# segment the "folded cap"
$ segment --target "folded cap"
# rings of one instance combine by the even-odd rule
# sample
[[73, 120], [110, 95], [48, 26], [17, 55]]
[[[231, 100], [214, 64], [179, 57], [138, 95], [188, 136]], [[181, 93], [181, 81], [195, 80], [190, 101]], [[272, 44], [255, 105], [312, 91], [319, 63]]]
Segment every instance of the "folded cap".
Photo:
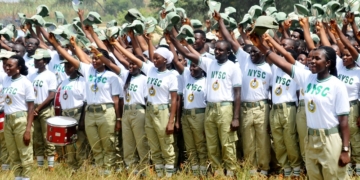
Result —
[[307, 8], [308, 9], [310, 9], [312, 6], [312, 4], [310, 0], [299, 0], [299, 4], [300, 4]]
[[145, 18], [142, 15], [137, 9], [133, 8], [131, 9], [129, 9], [127, 14], [125, 15], [125, 19], [129, 22], [131, 23], [135, 20], [142, 20], [142, 22]]
[[58, 28], [53, 31], [50, 32], [52, 35], [53, 33], [57, 41], [60, 41], [58, 42], [62, 45], [60, 46], [64, 46], [70, 43], [69, 40], [66, 39], [71, 37], [68, 37], [68, 35], [64, 33], [64, 28], [63, 26], [59, 26]]
[[107, 28], [105, 34], [108, 39], [110, 39], [112, 37], [116, 38], [118, 37], [120, 33], [120, 29], [116, 26], [112, 26], [114, 27]]
[[354, 11], [354, 16], [356, 17], [360, 17], [360, 12], [358, 11]]
[[47, 6], [45, 5], [41, 5], [36, 8], [37, 13], [36, 14], [43, 17], [49, 16], [49, 10]]
[[252, 18], [252, 20], [258, 19], [257, 18], [262, 15], [262, 9], [261, 7], [257, 5], [252, 5], [248, 12], [248, 14], [250, 14]]
[[17, 54], [16, 53], [11, 51], [7, 51], [3, 49], [1, 49], [0, 52], [0, 60], [7, 59], [8, 59], [12, 56]]
[[209, 40], [217, 40], [217, 39], [216, 35], [211, 32], [207, 32], [209, 33], [206, 33], [206, 39]]
[[57, 27], [55, 23], [50, 22], [46, 22], [45, 25], [46, 29], [47, 27], [47, 32], [49, 32], [54, 31]]
[[236, 13], [236, 9], [233, 7], [230, 6], [224, 9], [224, 13], [228, 15], [235, 13]]
[[277, 14], [276, 12], [275, 18], [276, 20], [279, 24], [286, 20], [287, 16], [287, 14], [283, 12], [278, 12]]
[[90, 49], [91, 44], [90, 40], [84, 36], [80, 35], [77, 35], [76, 38], [76, 43], [81, 49], [85, 49], [90, 50], [91, 48]]
[[106, 26], [108, 28], [112, 27], [117, 26], [117, 21], [116, 20], [112, 20], [108, 22]]
[[133, 33], [139, 34], [143, 34], [145, 29], [145, 27], [144, 23], [143, 23], [139, 20], [134, 20], [131, 24], [127, 24], [129, 25], [127, 26], [122, 30], [126, 33], [131, 29], [135, 32]]
[[269, 16], [261, 16], [256, 19], [255, 24], [253, 30], [249, 33], [255, 33], [260, 36], [261, 36], [269, 29], [278, 29], [279, 24], [278, 23], [273, 17]]
[[0, 30], [4, 29], [3, 28], [3, 24], [1, 22], [0, 24]]
[[83, 36], [85, 36], [85, 34], [83, 30], [81, 29], [81, 25], [79, 26], [77, 22], [73, 22], [72, 25], [72, 29], [71, 27], [72, 32], [76, 32], [76, 34]]
[[243, 18], [240, 22], [239, 25], [243, 25], [243, 27], [247, 25], [248, 24], [252, 24], [252, 18], [250, 14], [245, 14]]
[[155, 29], [157, 24], [157, 20], [153, 17], [149, 17], [147, 18], [146, 18], [144, 23], [145, 31], [146, 33], [150, 33], [154, 32]]
[[171, 30], [179, 21], [180, 23], [180, 16], [179, 16], [174, 12], [169, 12], [166, 16], [163, 29]]
[[164, 3], [164, 5], [162, 7], [166, 14], [167, 13], [172, 12], [176, 12], [176, 8], [174, 4], [175, 3], [170, 2], [168, 3]]
[[232, 31], [237, 28], [237, 23], [235, 19], [231, 17], [228, 18], [230, 23], [228, 27], [227, 25], [226, 28], [230, 31]]
[[266, 15], [270, 16], [276, 13], [277, 13], [277, 11], [276, 7], [271, 6], [269, 7], [265, 10]]
[[186, 11], [182, 8], [176, 8], [176, 12], [182, 19], [187, 18]]
[[336, 18], [335, 13], [341, 6], [339, 2], [333, 1], [331, 1], [327, 3], [326, 6], [325, 14], [327, 19], [334, 19]]
[[97, 35], [99, 39], [103, 41], [108, 39], [106, 37], [106, 36], [103, 30], [102, 30], [98, 28], [94, 29], [94, 31]]
[[[230, 27], [230, 21], [228, 15], [224, 13], [220, 13], [220, 15], [224, 22], [224, 24], [227, 28]], [[219, 25], [217, 21], [211, 28], [212, 29], [217, 30], [219, 29]]]
[[210, 12], [213, 13], [214, 11], [219, 12], [221, 7], [221, 3], [216, 1], [208, 0], [204, 0], [205, 4], [209, 7]]
[[303, 17], [307, 17], [309, 15], [309, 11], [308, 11], [307, 7], [303, 6], [305, 5], [299, 4], [295, 4], [294, 7], [294, 12], [299, 16]]
[[42, 16], [38, 15], [35, 15], [30, 18], [32, 19], [34, 24], [42, 27], [45, 25], [45, 21]]
[[65, 22], [65, 18], [63, 14], [64, 13], [62, 13], [59, 11], [55, 11], [56, 22], [60, 24], [67, 24]]
[[73, 22], [76, 21], [80, 22], [80, 18], [79, 17], [75, 17], [74, 19], [73, 17]]
[[200, 20], [196, 19], [191, 19], [190, 22], [191, 22], [191, 26], [196, 29], [201, 28], [203, 26]]
[[30, 56], [36, 60], [40, 60], [44, 58], [51, 58], [51, 56], [48, 50], [40, 48], [38, 48], [37, 50], [36, 48], [35, 54], [32, 56]]
[[311, 15], [316, 17], [320, 17], [324, 15], [324, 13], [325, 13], [322, 5], [320, 4], [313, 4], [311, 8]]
[[187, 43], [191, 45], [195, 43], [195, 38], [193, 37], [187, 37], [184, 39], [188, 42]]
[[87, 17], [84, 21], [83, 23], [86, 25], [99, 24], [103, 23], [102, 22], [101, 17], [97, 12], [89, 12], [88, 16]]
[[180, 29], [178, 34], [176, 38], [179, 40], [185, 39], [187, 37], [194, 37], [194, 33], [192, 27], [188, 25], [183, 25]]
[[24, 19], [25, 17], [26, 19], [26, 15], [23, 13], [17, 13], [20, 20]]
[[83, 5], [84, 6], [83, 0], [72, 0], [72, 5], [73, 9], [77, 12], [80, 10], [78, 9], [83, 9]]
[[2, 28], [4, 29], [0, 30], [0, 35], [6, 39], [8, 41], [12, 41], [10, 40], [14, 37], [14, 33], [10, 30], [7, 28]]
[[360, 7], [360, 3], [359, 0], [344, 0], [344, 6], [347, 12], [353, 12], [358, 11]]
[[275, 1], [273, 0], [260, 0], [260, 6], [262, 11], [264, 12], [268, 9], [267, 8], [272, 6], [273, 8], [275, 5]]
[[319, 39], [318, 35], [311, 33], [311, 37], [313, 41], [317, 44], [320, 42], [320, 37]]

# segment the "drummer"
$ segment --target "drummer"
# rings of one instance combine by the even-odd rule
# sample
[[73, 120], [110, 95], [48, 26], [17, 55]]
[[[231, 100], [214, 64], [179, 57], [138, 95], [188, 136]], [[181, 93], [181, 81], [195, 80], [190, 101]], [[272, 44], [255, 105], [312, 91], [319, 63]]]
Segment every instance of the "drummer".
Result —
[[73, 118], [78, 122], [77, 139], [76, 143], [66, 146], [67, 158], [67, 164], [75, 171], [79, 169], [82, 165], [84, 161], [87, 157], [87, 144], [86, 135], [84, 129], [84, 112], [86, 104], [84, 102], [86, 93], [85, 88], [85, 78], [75, 68], [72, 64], [66, 60], [62, 62], [64, 63], [65, 72], [70, 78], [64, 80], [60, 86], [60, 97], [59, 97], [62, 110], [62, 115]]
[[35, 155], [37, 159], [37, 163], [38, 167], [43, 167], [44, 163], [44, 155], [47, 155], [48, 167], [49, 172], [54, 170], [54, 165], [55, 145], [51, 144], [46, 141], [47, 127], [46, 120], [53, 116], [54, 116], [54, 111], [50, 101], [54, 100], [57, 83], [56, 76], [50, 71], [46, 69], [46, 65], [48, 64], [51, 59], [50, 53], [45, 49], [38, 48], [35, 53], [32, 57], [34, 60], [34, 65], [37, 70], [36, 72], [28, 75], [28, 79], [33, 83], [33, 88], [35, 92], [35, 97], [34, 124], [34, 149]]
[[1, 95], [5, 97], [5, 113], [6, 115], [4, 135], [11, 163], [11, 166], [14, 171], [15, 180], [30, 180], [30, 172], [33, 161], [32, 131], [32, 128], [35, 96], [33, 87], [30, 81], [26, 77], [28, 70], [25, 64], [25, 60], [20, 56], [14, 55], [7, 60], [5, 67], [6, 72], [8, 76], [4, 79]]
[[120, 83], [121, 79], [114, 73], [109, 70], [101, 61], [100, 58], [110, 58], [108, 52], [102, 49], [97, 49], [97, 50], [92, 57], [92, 65], [88, 64], [89, 62], [85, 60], [83, 54], [77, 54], [82, 63], [70, 56], [65, 49], [62, 48], [55, 38], [53, 34], [50, 33], [49, 40], [63, 57], [68, 60], [70, 64], [71, 64], [83, 74], [86, 80], [86, 90], [87, 104], [85, 119], [86, 119], [85, 126], [86, 133], [89, 135], [88, 139], [91, 146], [96, 166], [103, 167], [102, 175], [109, 175], [115, 164], [116, 157], [115, 154], [115, 126], [117, 131], [121, 129], [121, 119], [119, 113], [119, 97], [121, 89], [122, 89]]

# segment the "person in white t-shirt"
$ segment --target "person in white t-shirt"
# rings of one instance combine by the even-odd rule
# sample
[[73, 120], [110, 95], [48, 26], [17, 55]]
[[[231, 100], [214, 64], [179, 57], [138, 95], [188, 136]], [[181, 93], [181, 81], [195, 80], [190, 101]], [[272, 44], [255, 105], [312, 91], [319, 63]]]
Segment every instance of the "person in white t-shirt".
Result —
[[55, 74], [58, 86], [63, 80], [68, 79], [68, 77], [66, 73], [65, 73], [63, 61], [65, 59], [56, 52], [58, 51], [50, 51], [49, 49], [51, 56], [51, 60], [48, 65], [48, 69]]
[[33, 146], [32, 133], [33, 131], [32, 127], [34, 116], [34, 104], [35, 98], [34, 89], [30, 81], [26, 77], [28, 72], [24, 60], [21, 56], [15, 55], [6, 60], [5, 70], [8, 76], [4, 80], [1, 95], [5, 97], [5, 125], [4, 134], [12, 169], [16, 179], [30, 180], [31, 170], [33, 162]]
[[[348, 179], [346, 165], [350, 162], [349, 149], [349, 143], [350, 137], [349, 133], [348, 116], [350, 110], [349, 101], [345, 85], [337, 78], [336, 61], [336, 53], [331, 47], [323, 46], [314, 50], [312, 59], [307, 63], [310, 71], [282, 60], [278, 55], [265, 47], [260, 39], [257, 35], [253, 34], [249, 37], [255, 45], [276, 65], [293, 78], [299, 86], [304, 89], [304, 98], [306, 111], [308, 131], [308, 135], [305, 140], [305, 153], [307, 174], [310, 179]], [[271, 37], [266, 33], [263, 38], [267, 40]]]
[[[178, 85], [176, 76], [166, 68], [166, 65], [171, 63], [173, 59], [173, 55], [167, 48], [158, 48], [154, 53], [153, 60], [154, 66], [148, 64], [135, 57], [134, 55], [121, 46], [114, 40], [112, 40], [112, 44], [126, 56], [146, 74], [147, 78], [148, 100], [146, 110], [145, 132], [149, 143], [153, 163], [158, 177], [162, 177], [164, 169], [165, 167], [166, 175], [167, 177], [171, 177], [174, 171], [175, 155], [173, 143], [174, 143], [174, 123], [176, 111], [177, 95]], [[171, 97], [171, 109], [169, 109], [169, 94]]]
[[32, 57], [35, 60], [34, 64], [37, 71], [27, 76], [29, 80], [33, 83], [33, 88], [35, 92], [35, 97], [34, 124], [34, 153], [37, 158], [38, 167], [43, 167], [44, 163], [44, 156], [47, 156], [48, 164], [48, 169], [52, 171], [54, 167], [54, 163], [55, 147], [54, 145], [46, 141], [47, 128], [47, 124], [46, 120], [55, 115], [52, 107], [50, 102], [54, 99], [57, 86], [56, 76], [53, 73], [46, 69], [46, 66], [49, 62], [51, 58], [49, 52], [45, 49], [38, 48], [35, 53]]
[[231, 45], [226, 41], [217, 41], [215, 49], [215, 55], [216, 61], [206, 57], [202, 57], [188, 51], [171, 35], [170, 39], [178, 51], [191, 61], [196, 64], [207, 73], [207, 87], [206, 85], [207, 105], [205, 115], [205, 130], [208, 153], [208, 156], [212, 164], [212, 167], [215, 171], [215, 176], [223, 174], [222, 168], [226, 169], [227, 174], [226, 175], [231, 177], [235, 175], [236, 165], [236, 150], [235, 143], [238, 139], [236, 131], [239, 129], [240, 97], [242, 78], [240, 67], [228, 60], [228, 56], [231, 50]]
[[28, 40], [27, 38], [25, 49], [26, 47], [26, 52], [23, 57], [28, 68], [29, 74], [31, 74], [37, 71], [34, 65], [34, 59], [32, 57], [35, 53], [35, 52], [39, 47], [40, 41], [38, 39], [34, 38], [29, 38]]
[[[83, 58], [86, 56], [83, 51], [79, 50], [80, 54], [76, 54], [82, 62], [80, 62], [66, 52], [66, 50], [62, 48], [55, 38], [53, 34], [50, 33], [49, 40], [61, 55], [71, 63], [80, 73], [84, 75], [86, 82], [85, 88], [87, 105], [85, 119], [85, 130], [90, 144], [92, 148], [93, 155], [95, 159], [95, 165], [102, 168], [102, 172], [104, 175], [108, 175], [114, 167], [116, 158], [115, 151], [115, 132], [119, 131], [121, 127], [121, 121], [119, 111], [119, 96], [122, 88], [121, 85], [122, 83], [120, 78], [107, 67], [102, 62], [99, 58], [109, 58], [108, 52], [105, 50], [92, 48], [92, 65], [86, 63], [90, 63]], [[77, 45], [75, 48], [79, 48]]]

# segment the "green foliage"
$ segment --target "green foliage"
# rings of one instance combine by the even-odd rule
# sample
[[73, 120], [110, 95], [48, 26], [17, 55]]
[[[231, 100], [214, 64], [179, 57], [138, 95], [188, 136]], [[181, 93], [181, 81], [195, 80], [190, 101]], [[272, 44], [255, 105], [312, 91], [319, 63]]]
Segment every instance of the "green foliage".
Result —
[[126, 11], [131, 4], [131, 1], [127, 0], [106, 0], [104, 8], [105, 9], [105, 13], [108, 14], [112, 15], [116, 17], [117, 17], [117, 14], [121, 11]]

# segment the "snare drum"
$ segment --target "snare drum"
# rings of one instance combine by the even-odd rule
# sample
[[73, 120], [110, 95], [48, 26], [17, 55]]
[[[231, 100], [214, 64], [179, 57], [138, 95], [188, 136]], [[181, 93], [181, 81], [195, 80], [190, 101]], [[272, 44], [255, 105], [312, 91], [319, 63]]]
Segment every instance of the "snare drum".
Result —
[[4, 118], [5, 120], [4, 106], [0, 106], [0, 132], [3, 132], [4, 130]]
[[61, 88], [60, 86], [57, 90], [54, 100], [54, 106], [55, 116], [61, 116], [62, 110], [60, 102], [60, 92]]
[[47, 121], [47, 141], [51, 144], [53, 144], [59, 146], [65, 146], [69, 144], [75, 143], [77, 139], [77, 121], [74, 119], [70, 117], [60, 116], [54, 116], [56, 117], [49, 118]]

